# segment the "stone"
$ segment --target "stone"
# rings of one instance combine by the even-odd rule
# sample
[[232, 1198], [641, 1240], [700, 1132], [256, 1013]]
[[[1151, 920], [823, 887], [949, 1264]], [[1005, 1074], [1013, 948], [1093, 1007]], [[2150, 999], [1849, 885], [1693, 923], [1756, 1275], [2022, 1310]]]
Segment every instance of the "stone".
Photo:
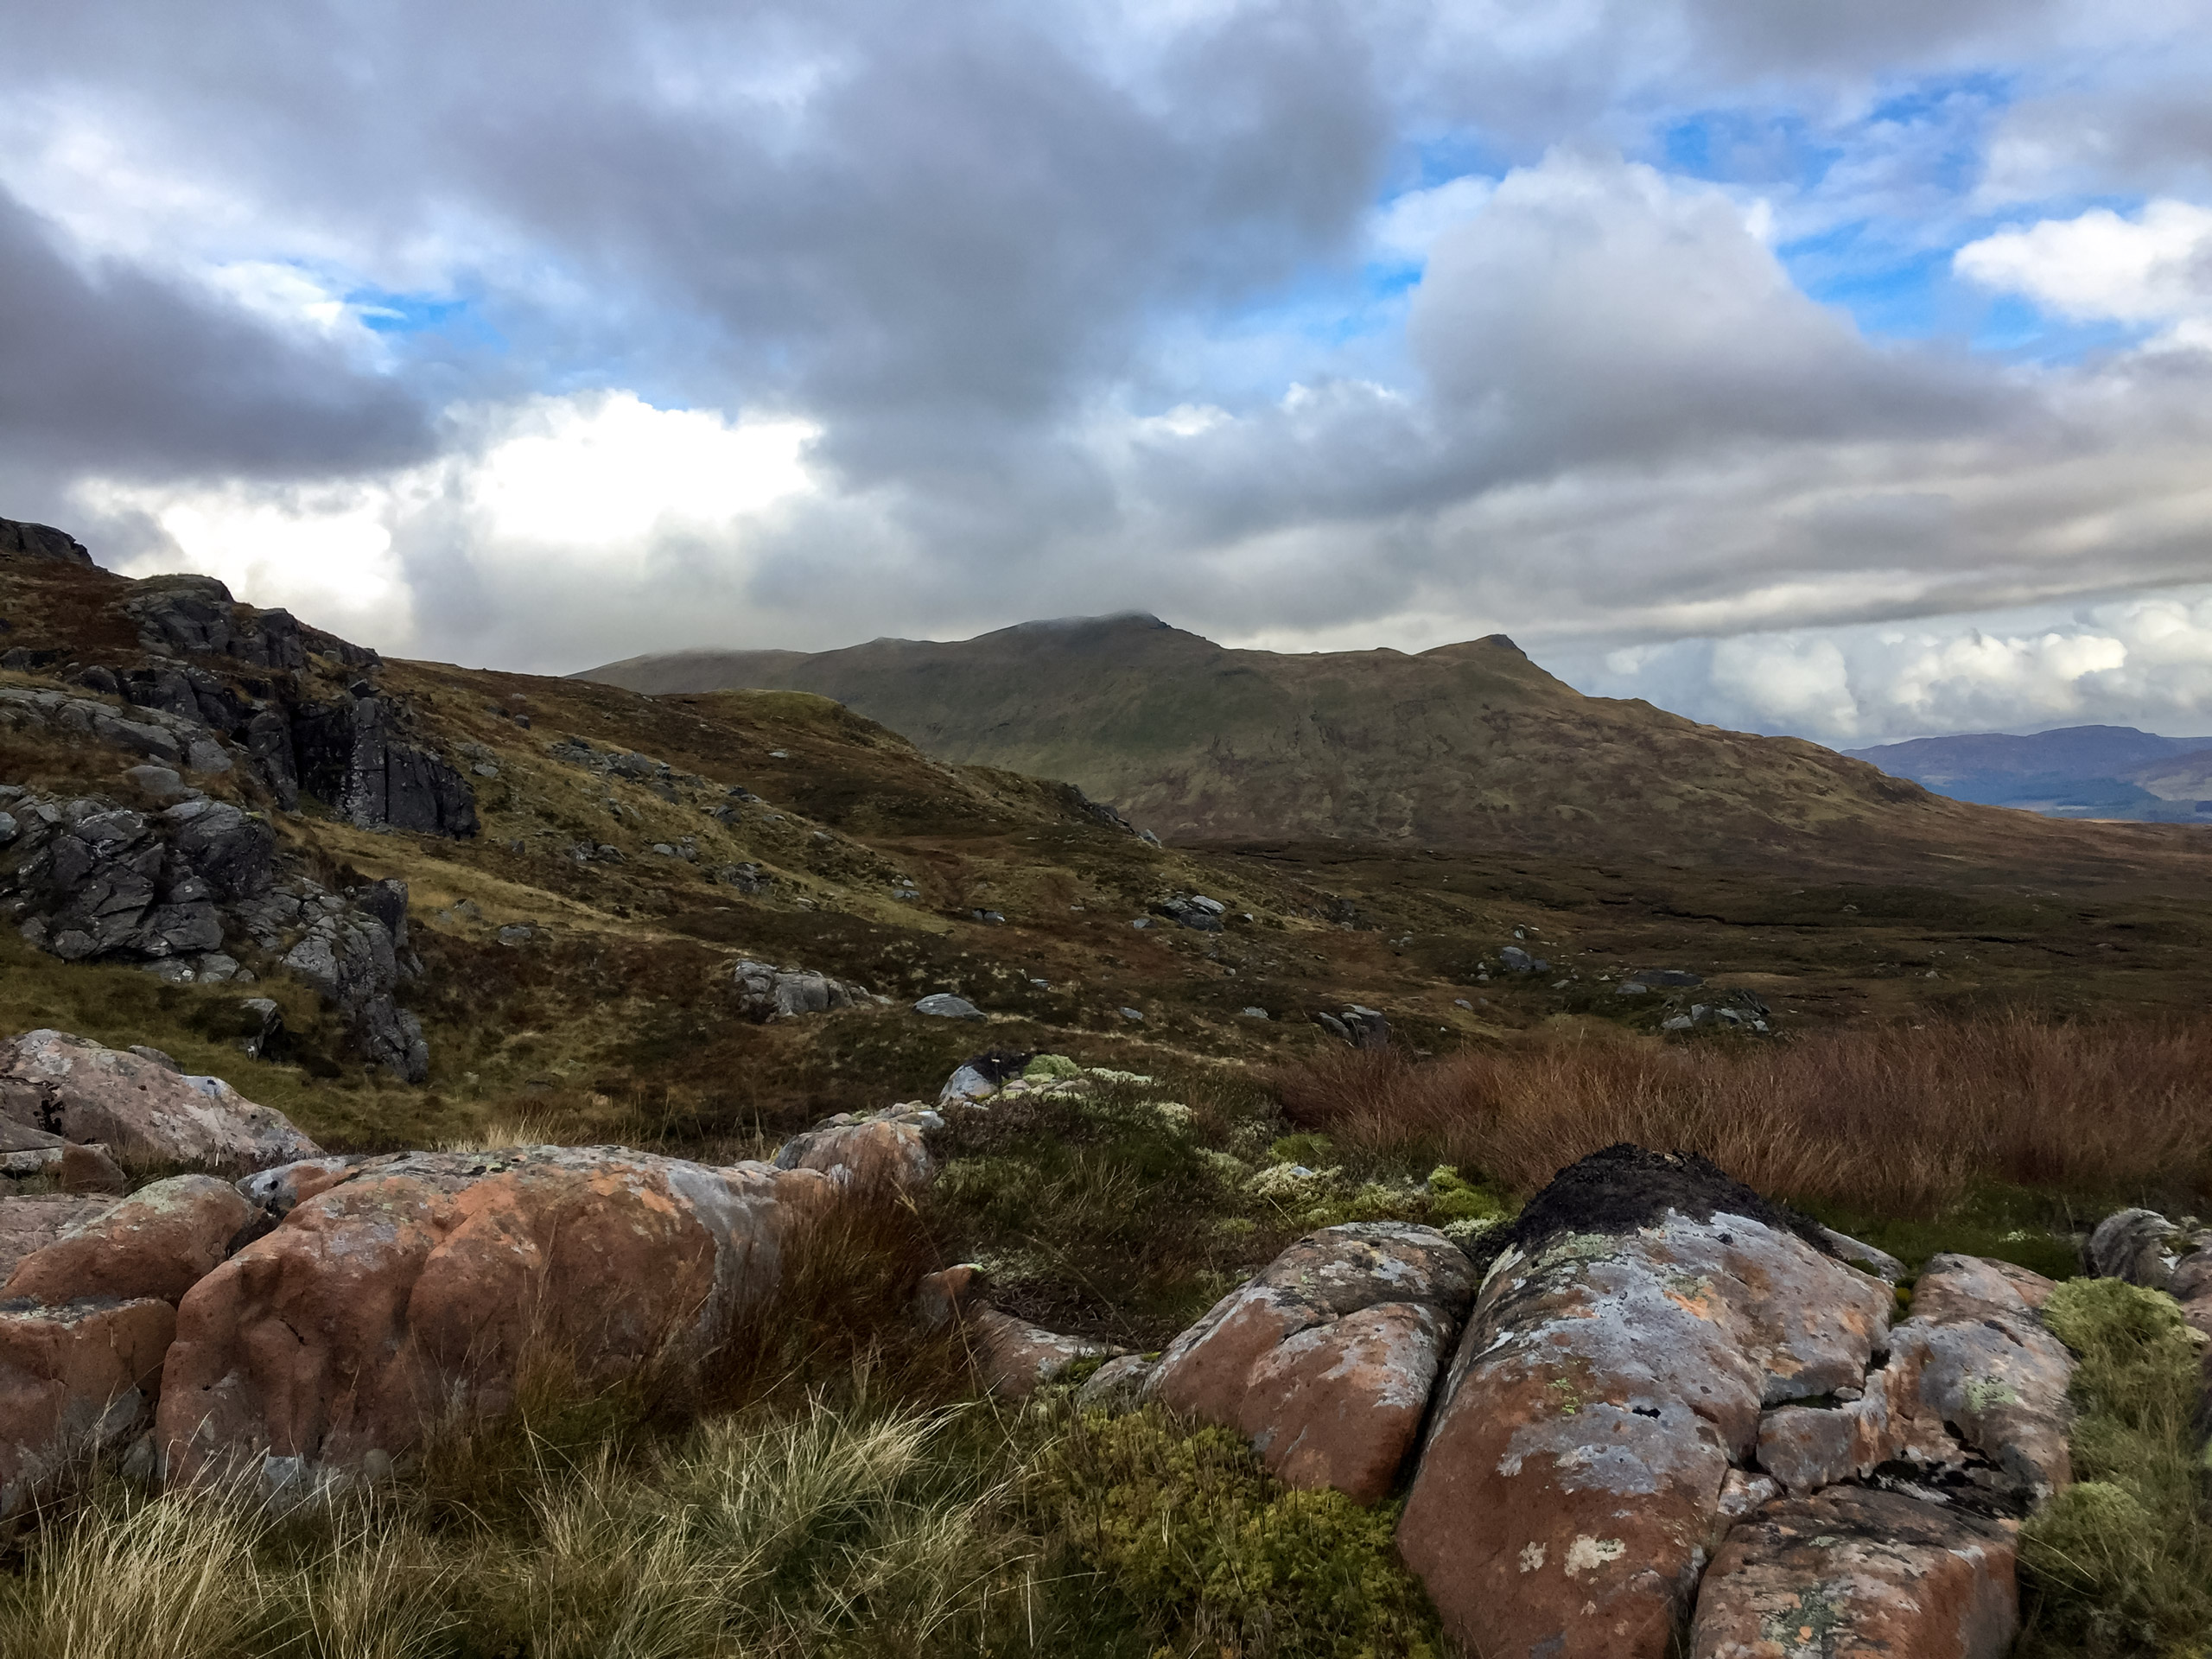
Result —
[[1828, 1408], [1787, 1408], [1770, 1413], [1760, 1426], [1758, 1462], [1796, 1497], [1841, 1481], [1867, 1479], [1885, 1465], [1908, 1462], [1929, 1471], [1967, 1470], [1969, 1452], [1978, 1453], [1987, 1467], [1968, 1471], [1990, 1499], [2015, 1507], [2035, 1505], [2071, 1478], [2066, 1392], [2075, 1363], [2063, 1344], [2042, 1326], [2035, 1313], [2053, 1288], [2050, 1281], [2011, 1264], [1941, 1254], [1928, 1262], [1914, 1289], [1913, 1316], [1891, 1331], [1888, 1363], [1866, 1376], [1860, 1397]]
[[1141, 1403], [1159, 1360], [1135, 1354], [1125, 1354], [1108, 1360], [1078, 1387], [1074, 1398], [1078, 1408], [1113, 1411], [1132, 1410]]
[[321, 1150], [280, 1112], [246, 1100], [219, 1078], [180, 1073], [152, 1061], [51, 1029], [40, 1029], [0, 1045], [0, 1116], [79, 1143], [99, 1142], [127, 1158], [244, 1171], [315, 1155]]
[[1364, 1223], [1326, 1228], [1301, 1238], [1169, 1345], [1147, 1386], [1148, 1395], [1180, 1413], [1236, 1429], [1252, 1441], [1272, 1471], [1294, 1487], [1333, 1487], [1367, 1504], [1387, 1495], [1419, 1431], [1434, 1380], [1474, 1293], [1472, 1266], [1458, 1245], [1433, 1229], [1400, 1223]]
[[2086, 1250], [2088, 1269], [2094, 1276], [2117, 1278], [2150, 1289], [2167, 1290], [2177, 1256], [2175, 1246], [2180, 1230], [2160, 1213], [2143, 1208], [2122, 1210], [2101, 1220], [2092, 1232]]
[[737, 1319], [773, 1292], [794, 1228], [835, 1197], [823, 1176], [747, 1163], [721, 1169], [625, 1149], [537, 1147], [487, 1154], [414, 1153], [364, 1162], [293, 1205], [276, 1226], [204, 1277], [182, 1300], [163, 1377], [156, 1436], [171, 1478], [188, 1480], [247, 1465], [315, 1484], [378, 1466], [416, 1448], [435, 1417], [495, 1414], [512, 1402], [518, 1377], [536, 1356], [571, 1364], [584, 1386], [607, 1385], [652, 1362], [694, 1366], [732, 1335]]
[[91, 568], [94, 563], [86, 549], [63, 531], [44, 524], [0, 518], [0, 554]]
[[871, 1191], [918, 1191], [928, 1185], [937, 1172], [925, 1140], [928, 1130], [943, 1127], [943, 1118], [925, 1106], [891, 1108], [881, 1113], [858, 1116], [843, 1113], [785, 1143], [772, 1160], [779, 1170], [812, 1170], [830, 1176], [844, 1185]]
[[1770, 1502], [1732, 1529], [1702, 1581], [1689, 1643], [1691, 1659], [2004, 1659], [2018, 1627], [2014, 1541], [2002, 1526], [1897, 1492], [1840, 1486], [1817, 1495]]
[[473, 792], [464, 777], [453, 766], [427, 749], [404, 741], [409, 719], [404, 706], [362, 682], [340, 702], [302, 707], [294, 715], [293, 732], [301, 787], [330, 803], [340, 817], [359, 828], [400, 830], [455, 838], [474, 837], [480, 827]]
[[1591, 1155], [1562, 1173], [1523, 1210], [1483, 1284], [1437, 1404], [1398, 1530], [1402, 1554], [1424, 1582], [1454, 1639], [1480, 1652], [1577, 1659], [1660, 1659], [1695, 1589], [1731, 1468], [1751, 1464], [1764, 1408], [1859, 1385], [1886, 1332], [1895, 1300], [1885, 1285], [1835, 1259], [1797, 1229], [1812, 1230], [1700, 1158], [1618, 1146]]
[[178, 773], [174, 769], [150, 764], [143, 764], [127, 768], [123, 776], [136, 787], [157, 799], [168, 800], [187, 793], [186, 787]]
[[745, 958], [735, 964], [732, 973], [741, 1009], [750, 1017], [760, 1020], [828, 1012], [849, 1007], [868, 1001], [866, 988], [806, 970], [779, 970], [758, 961]]
[[938, 993], [925, 996], [913, 1005], [913, 1012], [930, 1016], [947, 1018], [979, 1019], [985, 1017], [981, 1010], [966, 999], [949, 993]]
[[955, 1070], [939, 1092], [939, 1104], [959, 1100], [981, 1100], [995, 1094], [1008, 1082], [1020, 1078], [1035, 1056], [1034, 1052], [994, 1050], [967, 1059]]
[[48, 1307], [86, 1298], [129, 1300], [150, 1297], [173, 1304], [226, 1256], [231, 1243], [252, 1215], [252, 1208], [229, 1183], [207, 1175], [183, 1175], [153, 1183], [64, 1231], [56, 1239], [23, 1258], [0, 1287], [0, 1303], [22, 1299]]
[[128, 1176], [103, 1147], [96, 1145], [63, 1144], [58, 1166], [60, 1182], [64, 1192], [79, 1193], [124, 1194], [129, 1189]]
[[95, 1454], [124, 1446], [143, 1429], [177, 1321], [177, 1311], [165, 1300], [147, 1299], [128, 1301], [77, 1300], [53, 1307], [26, 1304], [0, 1306], [0, 1518], [12, 1518], [72, 1478]]
[[1820, 1230], [1832, 1253], [1840, 1259], [1868, 1272], [1889, 1284], [1895, 1285], [1904, 1274], [1904, 1264], [1896, 1258], [1872, 1246], [1823, 1226]]
[[116, 1201], [111, 1198], [97, 1195], [40, 1194], [0, 1198], [0, 1277], [11, 1274], [24, 1258], [54, 1242], [70, 1228], [103, 1215]]
[[990, 1391], [1012, 1399], [1024, 1399], [1075, 1363], [1086, 1358], [1117, 1356], [1124, 1351], [1095, 1340], [1052, 1332], [983, 1304], [974, 1310], [966, 1321], [978, 1366]]
[[980, 1296], [983, 1282], [982, 1270], [975, 1264], [962, 1264], [923, 1275], [916, 1288], [915, 1319], [925, 1332], [936, 1332], [964, 1317]]

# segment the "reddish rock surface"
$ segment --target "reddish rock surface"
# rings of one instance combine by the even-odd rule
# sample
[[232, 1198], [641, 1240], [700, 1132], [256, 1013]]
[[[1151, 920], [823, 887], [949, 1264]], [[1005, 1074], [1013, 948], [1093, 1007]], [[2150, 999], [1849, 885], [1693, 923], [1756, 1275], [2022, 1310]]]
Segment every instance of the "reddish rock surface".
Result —
[[121, 1158], [203, 1166], [237, 1173], [316, 1155], [320, 1149], [281, 1113], [246, 1100], [219, 1078], [184, 1074], [146, 1055], [116, 1050], [52, 1029], [41, 1029], [0, 1045], [0, 1115], [26, 1127], [58, 1134], [71, 1141], [103, 1143]]
[[1295, 1243], [1249, 1284], [1229, 1296], [1170, 1346], [1146, 1387], [1148, 1395], [1179, 1412], [1236, 1429], [1252, 1440], [1272, 1471], [1292, 1486], [1336, 1488], [1366, 1503], [1387, 1495], [1418, 1432], [1438, 1372], [1472, 1294], [1472, 1270], [1459, 1246], [1431, 1228], [1375, 1222], [1324, 1229]]
[[1095, 1340], [1057, 1333], [1013, 1317], [988, 1306], [977, 1306], [966, 1319], [978, 1366], [991, 1390], [1013, 1399], [1024, 1398], [1078, 1360], [1118, 1355], [1123, 1351]]
[[106, 1195], [38, 1194], [0, 1198], [0, 1275], [10, 1274], [24, 1257], [51, 1243], [67, 1229], [102, 1215], [118, 1201]]
[[924, 1140], [926, 1130], [942, 1127], [943, 1120], [931, 1108], [909, 1105], [862, 1116], [842, 1113], [788, 1142], [774, 1156], [778, 1168], [817, 1170], [860, 1189], [919, 1190], [934, 1179], [935, 1166]]
[[1408, 1497], [1398, 1541], [1458, 1641], [1494, 1659], [1660, 1659], [1694, 1592], [1711, 1541], [1726, 1525], [1720, 1508], [1732, 1465], [1750, 1463], [1763, 1408], [1859, 1384], [1894, 1304], [1887, 1286], [1815, 1249], [1764, 1201], [1702, 1162], [1615, 1147], [1564, 1173], [1554, 1187], [1582, 1190], [1572, 1205], [1534, 1200], [1516, 1227], [1516, 1243], [1494, 1264], [1467, 1325]]
[[174, 1304], [227, 1255], [229, 1244], [251, 1215], [251, 1207], [230, 1185], [208, 1175], [186, 1175], [156, 1182], [83, 1221], [22, 1260], [0, 1289], [0, 1302], [25, 1299], [49, 1307], [86, 1297], [129, 1300], [150, 1297]]
[[112, 1447], [128, 1438], [143, 1421], [176, 1322], [176, 1312], [167, 1301], [151, 1299], [121, 1302], [82, 1301], [53, 1308], [22, 1304], [0, 1309], [0, 1518], [14, 1516], [94, 1451]]
[[822, 1175], [753, 1164], [718, 1169], [621, 1149], [529, 1147], [494, 1154], [415, 1154], [366, 1164], [291, 1209], [278, 1226], [203, 1279], [184, 1299], [163, 1382], [156, 1436], [168, 1470], [181, 1478], [261, 1458], [289, 1474], [370, 1467], [415, 1446], [438, 1412], [493, 1413], [511, 1402], [519, 1368], [536, 1358], [604, 1382], [655, 1358], [695, 1359], [728, 1335], [738, 1313], [772, 1293], [792, 1228], [835, 1192]]
[[2014, 1541], [2005, 1528], [1899, 1493], [1840, 1486], [1808, 1498], [1781, 1498], [1731, 1529], [1700, 1589], [1690, 1644], [1693, 1659], [2004, 1659], [2018, 1630]]

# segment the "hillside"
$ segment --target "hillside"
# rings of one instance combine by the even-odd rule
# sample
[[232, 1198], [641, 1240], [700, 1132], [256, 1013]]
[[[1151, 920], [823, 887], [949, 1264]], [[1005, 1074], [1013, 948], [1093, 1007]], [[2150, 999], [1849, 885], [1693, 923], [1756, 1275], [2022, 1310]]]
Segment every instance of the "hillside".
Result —
[[1884, 824], [1886, 832], [1937, 836], [1958, 832], [1958, 809], [1808, 742], [1720, 731], [1639, 702], [1586, 697], [1546, 672], [1502, 635], [1408, 655], [1391, 650], [1301, 655], [1225, 648], [1144, 615], [1022, 625], [954, 644], [887, 639], [825, 653], [690, 652], [609, 664], [578, 677], [656, 693], [750, 686], [807, 690], [834, 698], [947, 759], [1066, 779], [1172, 841], [1298, 836], [1467, 846], [1505, 837], [1527, 844], [1631, 845], [1690, 854]]
[[2202, 822], [2196, 802], [2212, 797], [2212, 738], [2173, 738], [2121, 727], [2083, 726], [2028, 734], [1974, 734], [1923, 739], [1847, 752], [1891, 773], [1956, 799], [2019, 809], [2052, 817], [2154, 822]]

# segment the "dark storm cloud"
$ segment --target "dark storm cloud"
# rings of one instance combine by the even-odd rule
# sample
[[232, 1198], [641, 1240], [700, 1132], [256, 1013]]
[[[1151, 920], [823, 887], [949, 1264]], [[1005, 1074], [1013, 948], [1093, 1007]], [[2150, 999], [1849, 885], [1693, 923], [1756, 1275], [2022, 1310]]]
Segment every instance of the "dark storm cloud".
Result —
[[350, 369], [335, 353], [286, 338], [219, 300], [124, 265], [100, 261], [83, 269], [61, 257], [53, 229], [0, 190], [0, 450], [11, 474], [95, 468], [111, 474], [158, 477], [214, 470], [263, 477], [314, 475], [389, 466], [428, 452], [431, 435], [422, 410], [398, 385]]

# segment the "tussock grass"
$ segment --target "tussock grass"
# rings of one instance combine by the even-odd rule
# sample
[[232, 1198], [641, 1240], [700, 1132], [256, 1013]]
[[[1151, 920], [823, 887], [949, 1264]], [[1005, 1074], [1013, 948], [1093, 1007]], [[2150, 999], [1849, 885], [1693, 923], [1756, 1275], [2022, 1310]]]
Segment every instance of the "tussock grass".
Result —
[[1298, 1126], [1327, 1131], [1340, 1148], [1411, 1162], [1434, 1157], [1525, 1193], [1580, 1156], [1618, 1141], [1702, 1153], [1758, 1190], [1798, 1202], [1850, 1206], [1893, 1217], [1936, 1217], [1987, 1181], [2072, 1194], [2197, 1202], [2212, 1186], [2212, 1020], [2061, 1025], [2005, 1015], [1945, 1025], [1821, 1033], [1774, 1045], [1669, 1045], [1589, 1029], [1415, 1065], [1391, 1052], [1336, 1052], [1275, 1077], [1285, 1115]]

